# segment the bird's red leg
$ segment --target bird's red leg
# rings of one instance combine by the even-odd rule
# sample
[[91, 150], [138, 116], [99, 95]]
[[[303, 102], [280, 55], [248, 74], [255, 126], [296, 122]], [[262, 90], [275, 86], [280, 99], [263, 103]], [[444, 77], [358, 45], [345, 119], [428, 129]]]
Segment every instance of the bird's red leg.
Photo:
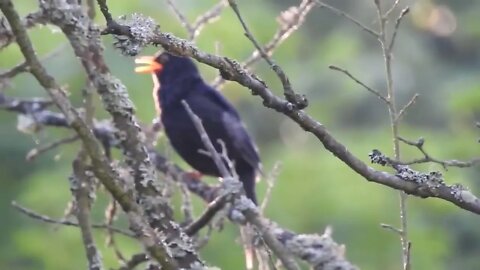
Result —
[[203, 174], [197, 171], [192, 171], [184, 173], [189, 177], [197, 180], [201, 180], [201, 179], [203, 176]]

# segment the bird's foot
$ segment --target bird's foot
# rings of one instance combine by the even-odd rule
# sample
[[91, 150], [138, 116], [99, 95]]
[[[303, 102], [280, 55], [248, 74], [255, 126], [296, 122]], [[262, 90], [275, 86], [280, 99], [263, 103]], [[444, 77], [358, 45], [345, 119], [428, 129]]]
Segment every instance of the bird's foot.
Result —
[[203, 176], [203, 174], [197, 171], [193, 171], [189, 172], [185, 172], [185, 175], [190, 178], [197, 179], [195, 180], [200, 180]]

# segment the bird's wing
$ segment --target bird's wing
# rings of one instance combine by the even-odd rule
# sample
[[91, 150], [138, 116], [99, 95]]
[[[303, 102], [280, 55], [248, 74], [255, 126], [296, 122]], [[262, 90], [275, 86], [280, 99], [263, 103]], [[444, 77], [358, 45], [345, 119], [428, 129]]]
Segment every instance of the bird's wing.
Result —
[[[222, 123], [222, 125], [227, 134], [231, 139], [233, 146], [245, 161], [255, 169], [261, 169], [259, 154], [255, 146], [253, 141], [249, 135], [236, 110], [218, 91], [205, 84], [202, 87], [204, 96], [206, 97], [217, 106], [222, 107], [221, 117], [215, 119], [219, 119]], [[213, 107], [213, 104], [208, 105]], [[206, 105], [207, 102], [203, 103]], [[217, 121], [212, 119], [210, 120]]]
[[253, 167], [258, 170], [260, 161], [257, 149], [254, 145], [252, 140], [248, 134], [244, 125], [239, 118], [232, 114], [228, 112], [224, 112], [221, 119], [226, 130], [228, 135], [232, 138], [232, 144], [241, 155], [247, 163]]

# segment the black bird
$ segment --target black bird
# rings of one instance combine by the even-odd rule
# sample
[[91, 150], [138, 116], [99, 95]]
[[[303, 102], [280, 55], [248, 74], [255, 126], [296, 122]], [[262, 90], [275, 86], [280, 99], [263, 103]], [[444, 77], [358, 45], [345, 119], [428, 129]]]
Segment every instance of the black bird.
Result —
[[260, 160], [255, 144], [247, 132], [236, 110], [219, 92], [210, 86], [202, 79], [196, 66], [190, 58], [178, 56], [165, 52], [153, 57], [143, 57], [136, 59], [136, 63], [148, 65], [135, 68], [138, 73], [152, 73], [154, 84], [154, 97], [158, 111], [167, 136], [175, 151], [191, 166], [201, 174], [220, 177], [221, 175], [213, 160], [199, 150], [205, 149], [197, 130], [181, 101], [185, 100], [194, 113], [201, 119], [207, 134], [213, 143], [217, 151], [221, 151], [221, 146], [218, 142], [219, 138], [225, 144], [229, 158], [234, 162], [236, 172], [243, 185], [247, 197], [257, 204], [255, 189], [256, 176], [260, 169]]

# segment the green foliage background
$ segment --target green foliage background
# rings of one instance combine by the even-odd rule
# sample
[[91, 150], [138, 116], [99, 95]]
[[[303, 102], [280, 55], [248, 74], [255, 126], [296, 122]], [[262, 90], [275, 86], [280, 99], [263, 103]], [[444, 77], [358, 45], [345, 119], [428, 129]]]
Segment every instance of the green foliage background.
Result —
[[[248, 90], [229, 82], [222, 92], [235, 103], [259, 145], [265, 168], [268, 172], [277, 161], [283, 164], [265, 215], [296, 232], [320, 233], [328, 226], [332, 226], [335, 240], [345, 244], [348, 258], [363, 269], [393, 270], [401, 268], [400, 242], [396, 235], [379, 227], [379, 223], [398, 224], [398, 192], [366, 181], [325, 150], [317, 140], [284, 117], [263, 107], [259, 98], [251, 96]], [[480, 8], [479, 1], [429, 0], [410, 1], [412, 13], [406, 17], [399, 33], [395, 50], [394, 77], [399, 104], [405, 104], [414, 93], [420, 93], [419, 101], [409, 110], [401, 127], [402, 136], [413, 139], [424, 136], [428, 150], [434, 157], [465, 159], [479, 154], [479, 130], [474, 127], [475, 120], [479, 120], [480, 84], [479, 70], [480, 36], [478, 15]], [[392, 146], [387, 110], [379, 100], [344, 76], [328, 69], [328, 65], [334, 64], [345, 68], [376, 89], [385, 90], [385, 74], [380, 48], [373, 38], [349, 22], [323, 9], [315, 8], [307, 18], [307, 22], [276, 51], [273, 58], [285, 69], [297, 91], [307, 95], [311, 105], [306, 110], [322, 123], [357, 156], [368, 163], [368, 153], [376, 147], [391, 156]], [[10, 207], [10, 201], [15, 200], [44, 214], [60, 218], [70, 198], [67, 178], [70, 173], [70, 162], [79, 145], [68, 145], [28, 163], [24, 156], [32, 147], [66, 135], [67, 131], [48, 128], [35, 135], [20, 134], [16, 129], [16, 116], [2, 111], [0, 136], [0, 269], [30, 270], [85, 269], [86, 264], [79, 231], [74, 228], [47, 225], [21, 215]], [[480, 236], [479, 217], [440, 200], [412, 198], [408, 202], [410, 235], [412, 243], [412, 263], [415, 269], [480, 269]], [[39, 55], [46, 55], [53, 50], [59, 51], [44, 63], [50, 72], [69, 88], [73, 102], [79, 104], [85, 76], [65, 39], [55, 28], [48, 26], [29, 31]], [[246, 58], [252, 50], [252, 46], [245, 37], [233, 13], [227, 9], [219, 20], [205, 28], [196, 44], [203, 50], [214, 53], [218, 47], [221, 54], [240, 60]], [[104, 37], [106, 56], [113, 73], [125, 83], [136, 106], [138, 117], [147, 124], [154, 116], [150, 77], [136, 75], [132, 58], [120, 56], [111, 46], [112, 37]], [[240, 6], [253, 32], [260, 41], [267, 42], [278, 27], [275, 18], [279, 12], [298, 2], [293, 0], [271, 1], [243, 0]], [[236, 241], [238, 229], [228, 223], [223, 232], [215, 233], [208, 246], [202, 250], [202, 257], [212, 264], [229, 270], [243, 269], [243, 255]], [[111, 12], [116, 15], [138, 12], [152, 16], [164, 30], [186, 38], [185, 32], [163, 1], [145, 0], [133, 1], [110, 1]], [[329, 2], [372, 27], [376, 27], [376, 14], [372, 1], [341, 0]], [[6, 94], [21, 97], [45, 96], [45, 92], [29, 74], [23, 74], [12, 80]], [[462, 183], [480, 195], [478, 168], [462, 169], [452, 168], [443, 172], [448, 183]], [[431, 10], [441, 9], [456, 20], [456, 30], [449, 36], [438, 36], [431, 30]], [[191, 20], [213, 5], [215, 1], [182, 1], [177, 3]], [[6, 69], [20, 62], [22, 58], [17, 47], [13, 45], [0, 52], [0, 68]], [[255, 71], [281, 96], [279, 81], [262, 61], [255, 66]], [[108, 268], [119, 267], [113, 252], [103, 244], [104, 234], [97, 230], [97, 240]], [[100, 195], [93, 214], [96, 221], [101, 222], [108, 197]], [[128, 256], [141, 248], [128, 239], [119, 237], [118, 241]], [[36, 9], [35, 1], [14, 1], [23, 15]], [[414, 150], [402, 145], [402, 155], [406, 161], [420, 154]], [[219, 72], [201, 65], [202, 72], [209, 81]], [[414, 168], [426, 171], [443, 169], [435, 165], [421, 165]], [[163, 137], [158, 148], [171, 153]], [[259, 187], [261, 198], [267, 184], [260, 182]], [[204, 205], [196, 200], [197, 214]], [[172, 159], [189, 168], [173, 154]], [[154, 53], [156, 48], [149, 48], [144, 54]], [[103, 25], [104, 19], [97, 15], [97, 21]], [[107, 114], [99, 110], [99, 118]], [[440, 21], [451, 19], [440, 16]], [[126, 224], [120, 219], [119, 226]]]

